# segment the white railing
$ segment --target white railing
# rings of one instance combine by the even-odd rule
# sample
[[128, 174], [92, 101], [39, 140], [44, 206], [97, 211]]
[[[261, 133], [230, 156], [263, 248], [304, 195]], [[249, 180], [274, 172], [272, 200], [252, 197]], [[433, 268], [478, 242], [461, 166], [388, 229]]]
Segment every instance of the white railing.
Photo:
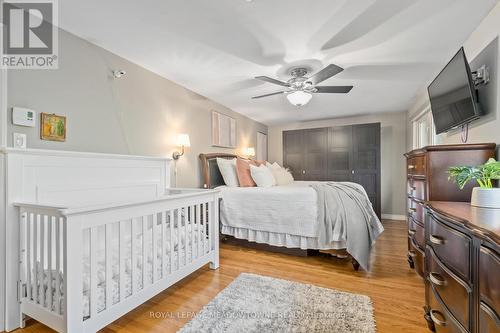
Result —
[[186, 191], [145, 202], [97, 206], [86, 208], [65, 208], [18, 203], [20, 218], [20, 269], [19, 296], [22, 314], [27, 315], [60, 332], [95, 332], [207, 263], [214, 269], [218, 267], [218, 193], [214, 191]]

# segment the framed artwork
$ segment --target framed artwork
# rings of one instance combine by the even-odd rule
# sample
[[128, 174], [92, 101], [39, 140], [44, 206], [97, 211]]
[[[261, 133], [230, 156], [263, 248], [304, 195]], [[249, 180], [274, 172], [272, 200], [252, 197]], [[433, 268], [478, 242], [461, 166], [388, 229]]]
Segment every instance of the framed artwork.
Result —
[[233, 118], [224, 114], [212, 110], [212, 146], [222, 147], [227, 148], [236, 148], [236, 120]]
[[55, 141], [64, 142], [66, 139], [66, 126], [67, 124], [66, 117], [53, 114], [41, 113], [40, 129], [41, 135], [41, 140]]

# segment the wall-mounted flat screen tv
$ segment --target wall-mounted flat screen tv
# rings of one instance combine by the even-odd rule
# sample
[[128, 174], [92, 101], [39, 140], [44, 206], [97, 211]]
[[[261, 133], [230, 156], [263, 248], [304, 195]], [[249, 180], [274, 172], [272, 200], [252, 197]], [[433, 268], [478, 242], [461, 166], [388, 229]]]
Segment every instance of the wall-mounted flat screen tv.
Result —
[[477, 91], [474, 85], [470, 68], [465, 55], [464, 49], [462, 47], [428, 87], [428, 92], [430, 100], [431, 108], [436, 130], [436, 134], [439, 134], [473, 121], [481, 116], [481, 111], [477, 99]]

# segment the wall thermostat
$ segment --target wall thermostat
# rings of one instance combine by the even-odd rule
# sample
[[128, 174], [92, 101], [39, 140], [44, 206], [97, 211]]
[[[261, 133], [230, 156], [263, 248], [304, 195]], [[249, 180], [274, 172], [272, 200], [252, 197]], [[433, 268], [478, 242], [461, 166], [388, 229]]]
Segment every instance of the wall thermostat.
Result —
[[37, 113], [33, 110], [28, 109], [19, 107], [13, 107], [12, 110], [12, 121], [14, 125], [30, 127], [34, 127], [36, 126], [35, 121], [35, 113]]

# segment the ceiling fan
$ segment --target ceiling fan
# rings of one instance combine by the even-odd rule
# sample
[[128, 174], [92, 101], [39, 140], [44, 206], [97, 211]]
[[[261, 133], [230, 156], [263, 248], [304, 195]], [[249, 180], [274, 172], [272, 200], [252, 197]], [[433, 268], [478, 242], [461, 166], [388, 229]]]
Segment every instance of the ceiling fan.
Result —
[[296, 106], [302, 106], [308, 103], [312, 97], [312, 93], [348, 93], [354, 86], [316, 86], [321, 82], [343, 71], [343, 68], [333, 64], [330, 64], [312, 76], [307, 78], [308, 70], [305, 68], [299, 67], [292, 69], [290, 73], [292, 77], [291, 79], [285, 82], [265, 76], [258, 76], [254, 78], [282, 86], [287, 88], [287, 90], [252, 97], [252, 99], [256, 99], [281, 94], [285, 94], [290, 103]]

